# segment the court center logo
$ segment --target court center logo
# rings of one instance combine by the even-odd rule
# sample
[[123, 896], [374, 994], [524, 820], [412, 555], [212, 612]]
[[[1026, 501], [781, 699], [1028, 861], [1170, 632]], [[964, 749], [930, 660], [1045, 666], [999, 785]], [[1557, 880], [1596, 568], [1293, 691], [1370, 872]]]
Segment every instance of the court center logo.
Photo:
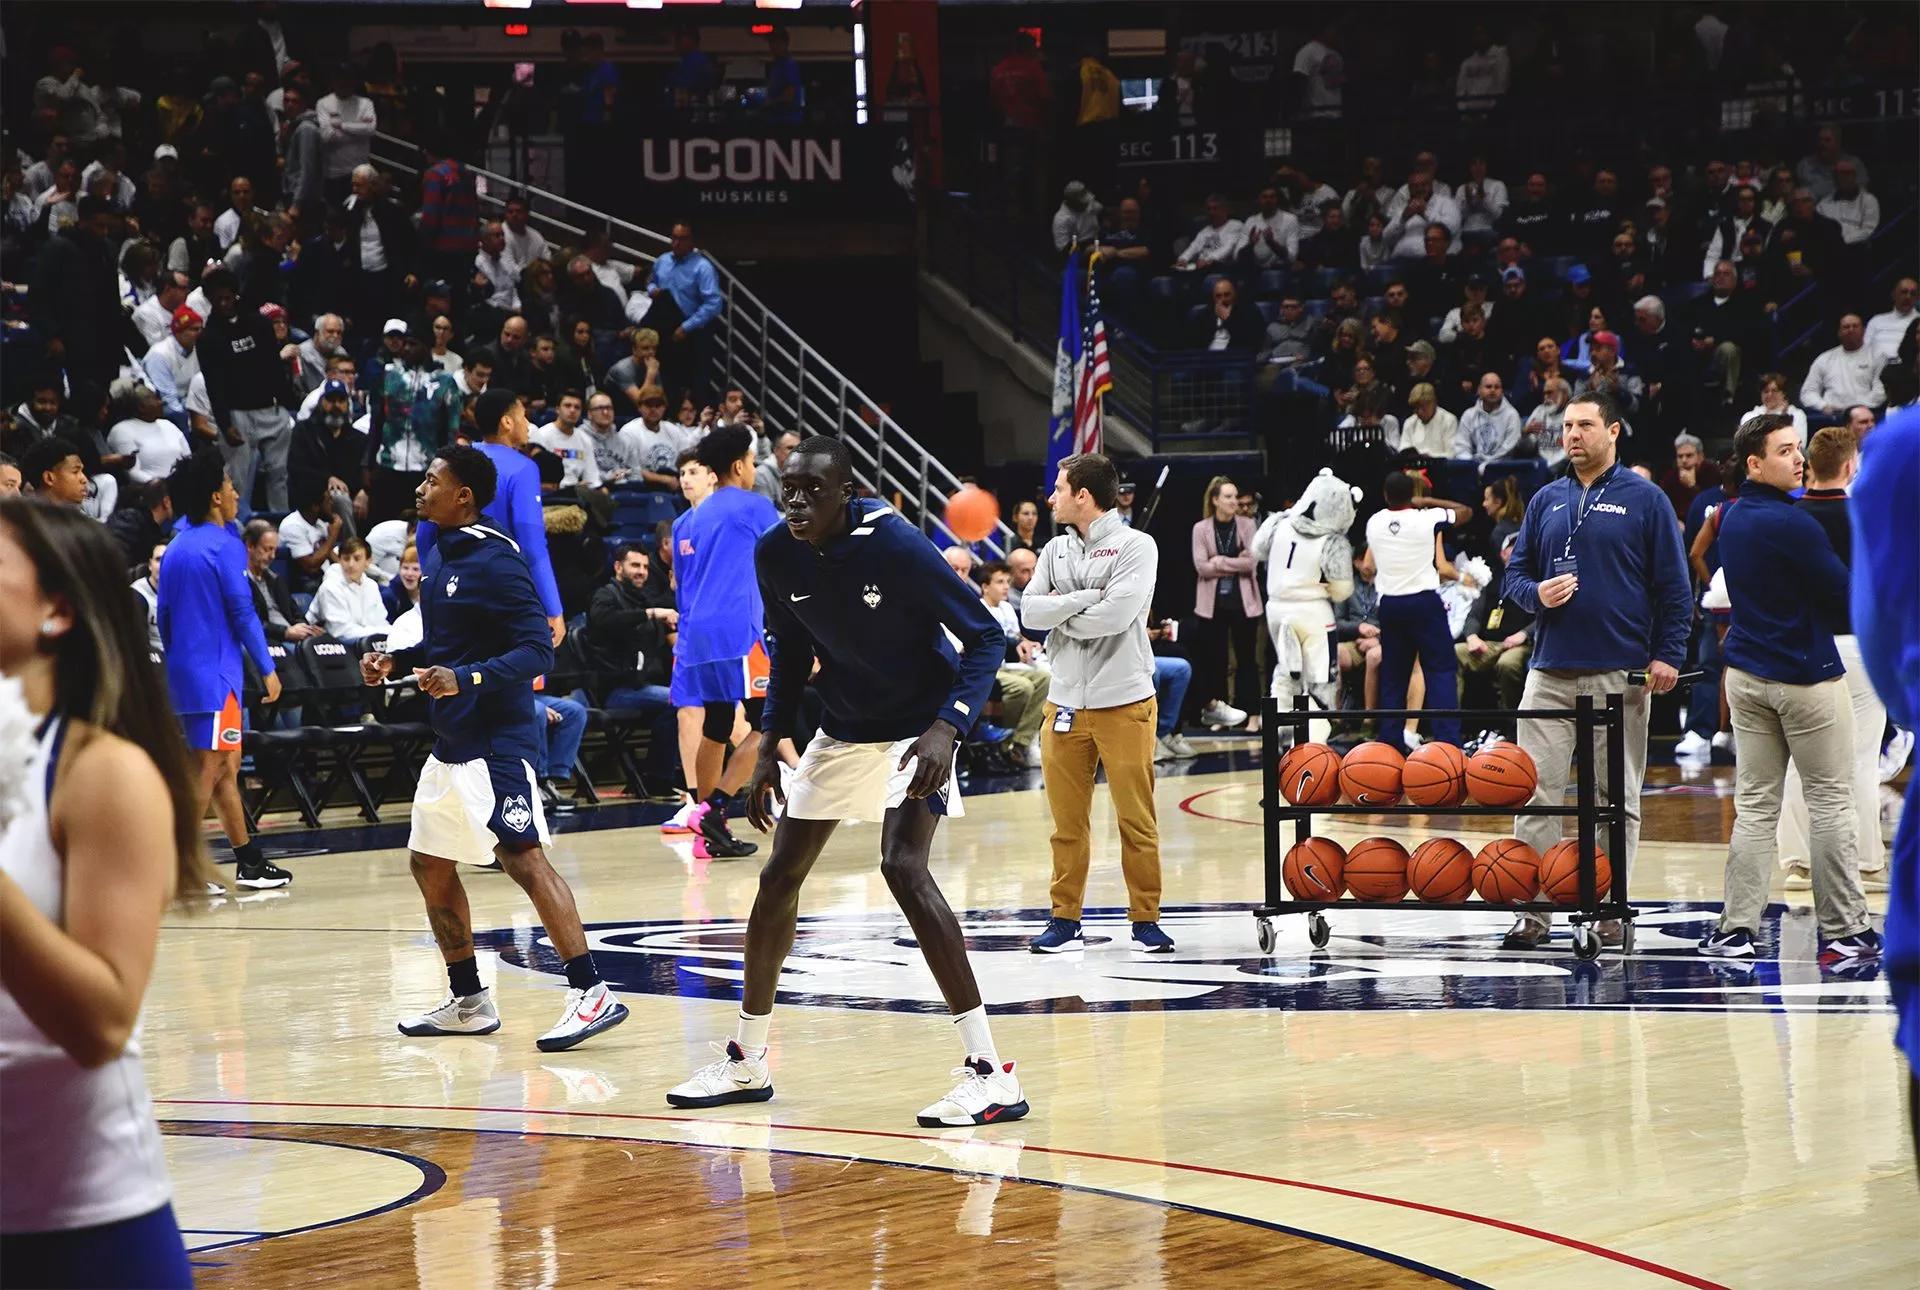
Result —
[[[1889, 992], [1874, 963], [1844, 973], [1822, 970], [1811, 911], [1772, 906], [1762, 923], [1767, 956], [1745, 963], [1703, 959], [1693, 948], [1717, 923], [1718, 905], [1679, 903], [1645, 907], [1633, 956], [1578, 963], [1562, 926], [1546, 954], [1505, 954], [1496, 949], [1511, 916], [1466, 905], [1454, 910], [1337, 911], [1326, 950], [1313, 951], [1300, 916], [1277, 919], [1279, 942], [1271, 956], [1258, 952], [1250, 906], [1216, 905], [1165, 911], [1161, 923], [1179, 944], [1174, 955], [1133, 956], [1125, 910], [1087, 912], [1087, 951], [1063, 956], [1031, 954], [1027, 944], [1046, 924], [1046, 911], [978, 912], [962, 915], [962, 930], [983, 997], [994, 1012], [1085, 1012], [1138, 1010], [1396, 1010], [1455, 1009], [1890, 1012]], [[947, 1009], [904, 918], [877, 914], [803, 916], [779, 982], [780, 1002], [825, 1007], [942, 1013]], [[661, 921], [589, 925], [589, 946], [604, 977], [616, 990], [737, 1001], [744, 969], [745, 921]], [[482, 933], [475, 938], [514, 967], [563, 977], [562, 961], [539, 928]]]

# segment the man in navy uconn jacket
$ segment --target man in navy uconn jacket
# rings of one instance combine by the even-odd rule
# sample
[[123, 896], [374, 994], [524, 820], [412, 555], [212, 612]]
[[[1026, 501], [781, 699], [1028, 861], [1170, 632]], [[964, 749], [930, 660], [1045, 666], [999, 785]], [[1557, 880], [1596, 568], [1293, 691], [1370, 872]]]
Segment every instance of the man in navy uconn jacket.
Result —
[[[1610, 394], [1600, 389], [1567, 404], [1562, 440], [1570, 472], [1540, 489], [1530, 501], [1504, 575], [1504, 595], [1537, 617], [1536, 637], [1521, 708], [1572, 708], [1578, 695], [1624, 694], [1626, 857], [1612, 857], [1620, 883], [1630, 873], [1639, 837], [1651, 694], [1672, 690], [1685, 655], [1692, 615], [1691, 586], [1672, 505], [1658, 486], [1618, 463], [1621, 411]], [[1518, 721], [1517, 742], [1532, 756], [1539, 774], [1531, 805], [1562, 805], [1576, 737], [1571, 720]], [[1561, 817], [1529, 816], [1515, 820], [1515, 835], [1542, 853], [1562, 837]], [[1509, 950], [1538, 950], [1549, 937], [1548, 919], [1523, 913], [1502, 943]], [[1602, 943], [1618, 944], [1619, 925], [1605, 922], [1598, 927]], [[1607, 765], [1606, 740], [1595, 740], [1595, 768]], [[1645, 671], [1645, 683], [1629, 684], [1628, 672]], [[1604, 775], [1596, 788], [1601, 802], [1608, 800]]]
[[[785, 803], [747, 930], [743, 999], [737, 1030], [721, 1056], [666, 1095], [674, 1107], [706, 1107], [768, 1100], [774, 1095], [766, 1058], [771, 1013], [782, 964], [794, 941], [800, 886], [841, 819], [881, 821], [882, 871], [952, 1012], [965, 1057], [963, 1079], [948, 1095], [919, 1113], [921, 1126], [971, 1125], [1020, 1118], [1029, 1112], [1011, 1063], [999, 1060], [958, 923], [928, 871], [930, 844], [940, 816], [963, 813], [953, 769], [955, 743], [983, 709], [1006, 647], [1000, 626], [950, 570], [928, 537], [881, 502], [856, 500], [848, 450], [839, 440], [815, 436], [794, 450], [780, 474], [786, 522], [761, 536], [755, 554], [771, 666], [760, 751], [748, 789], [748, 819], [763, 832], [770, 823], [769, 792]], [[783, 792], [775, 746], [793, 731], [800, 696], [816, 661], [823, 720]]]
[[542, 1052], [568, 1049], [624, 1020], [628, 1012], [599, 979], [570, 889], [551, 867], [542, 847], [550, 841], [532, 763], [540, 758], [541, 734], [533, 698], [533, 681], [553, 665], [547, 618], [523, 552], [482, 509], [495, 497], [497, 473], [492, 459], [475, 447], [442, 449], [416, 491], [416, 514], [439, 527], [439, 539], [422, 569], [419, 612], [423, 639], [414, 648], [362, 656], [363, 681], [378, 686], [397, 667], [407, 667], [431, 702], [430, 714], [436, 740], [416, 788], [409, 839], [410, 863], [448, 972], [451, 995], [437, 1008], [399, 1022], [400, 1032], [412, 1036], [488, 1034], [501, 1027], [492, 996], [479, 982], [468, 904], [456, 863], [490, 866], [495, 859], [530, 897], [563, 964], [570, 987], [560, 1020], [536, 1041]]

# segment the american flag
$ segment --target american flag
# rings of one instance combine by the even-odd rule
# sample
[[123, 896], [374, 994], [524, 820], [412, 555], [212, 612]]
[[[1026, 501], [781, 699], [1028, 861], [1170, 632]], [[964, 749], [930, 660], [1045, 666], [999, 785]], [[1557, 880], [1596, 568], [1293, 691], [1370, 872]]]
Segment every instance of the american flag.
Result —
[[1092, 258], [1076, 254], [1068, 262], [1063, 277], [1062, 304], [1048, 453], [1048, 482], [1057, 474], [1059, 462], [1070, 455], [1103, 451], [1102, 397], [1112, 386], [1105, 325], [1100, 312], [1098, 294], [1091, 277]]

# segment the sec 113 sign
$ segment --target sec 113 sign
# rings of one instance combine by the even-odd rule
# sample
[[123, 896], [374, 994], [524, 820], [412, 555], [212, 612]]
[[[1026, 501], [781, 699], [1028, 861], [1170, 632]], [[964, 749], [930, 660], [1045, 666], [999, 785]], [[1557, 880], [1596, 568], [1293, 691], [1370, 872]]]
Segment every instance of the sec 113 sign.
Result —
[[1213, 164], [1223, 160], [1222, 138], [1218, 132], [1203, 130], [1183, 130], [1147, 135], [1118, 143], [1118, 163], [1124, 166]]

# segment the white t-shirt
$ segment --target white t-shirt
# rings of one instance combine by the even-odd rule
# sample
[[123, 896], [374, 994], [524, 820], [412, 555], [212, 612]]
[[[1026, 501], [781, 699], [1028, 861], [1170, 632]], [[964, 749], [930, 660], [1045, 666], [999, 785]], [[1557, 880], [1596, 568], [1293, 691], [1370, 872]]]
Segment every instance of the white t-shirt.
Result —
[[278, 530], [282, 547], [291, 559], [304, 558], [313, 554], [328, 539], [328, 526], [322, 522], [309, 523], [299, 511], [290, 511], [281, 521]]
[[157, 295], [146, 299], [132, 311], [133, 321], [150, 347], [157, 344], [171, 333], [171, 314], [161, 303]]
[[562, 486], [570, 488], [582, 484], [596, 488], [601, 486], [602, 481], [592, 440], [585, 431], [577, 429], [570, 434], [563, 432], [557, 422], [534, 430], [531, 436], [532, 441], [561, 459], [564, 469]]
[[1000, 625], [1005, 636], [1010, 640], [1017, 640], [1021, 638], [1021, 628], [1017, 610], [1009, 598], [996, 606], [989, 604], [983, 598], [981, 603]]
[[183, 433], [172, 423], [164, 420], [148, 422], [129, 417], [115, 424], [108, 435], [109, 445], [115, 454], [131, 454], [134, 459], [129, 470], [129, 478], [136, 483], [165, 478], [180, 459], [190, 455], [191, 450]]
[[507, 252], [522, 265], [531, 264], [534, 259], [546, 259], [550, 253], [548, 243], [541, 232], [529, 223], [525, 233], [517, 233], [509, 226], [503, 225], [507, 246]]
[[1307, 43], [1297, 52], [1293, 65], [1293, 72], [1307, 79], [1305, 105], [1310, 116], [1337, 119], [1340, 115], [1343, 99], [1344, 59], [1338, 52], [1316, 39]]
[[676, 474], [678, 455], [697, 442], [697, 437], [689, 435], [686, 428], [665, 418], [653, 429], [649, 430], [642, 418], [634, 418], [621, 427], [619, 434], [632, 445], [642, 469], [649, 472], [671, 475]]
[[1438, 590], [1439, 578], [1434, 559], [1434, 532], [1451, 524], [1451, 511], [1442, 507], [1411, 507], [1403, 509], [1386, 509], [1376, 512], [1368, 521], [1365, 534], [1377, 568], [1375, 586], [1381, 596], [1414, 594]]
[[204, 373], [196, 370], [190, 379], [184, 401], [184, 405], [190, 414], [195, 414], [211, 419], [213, 414], [209, 395], [207, 391]]

